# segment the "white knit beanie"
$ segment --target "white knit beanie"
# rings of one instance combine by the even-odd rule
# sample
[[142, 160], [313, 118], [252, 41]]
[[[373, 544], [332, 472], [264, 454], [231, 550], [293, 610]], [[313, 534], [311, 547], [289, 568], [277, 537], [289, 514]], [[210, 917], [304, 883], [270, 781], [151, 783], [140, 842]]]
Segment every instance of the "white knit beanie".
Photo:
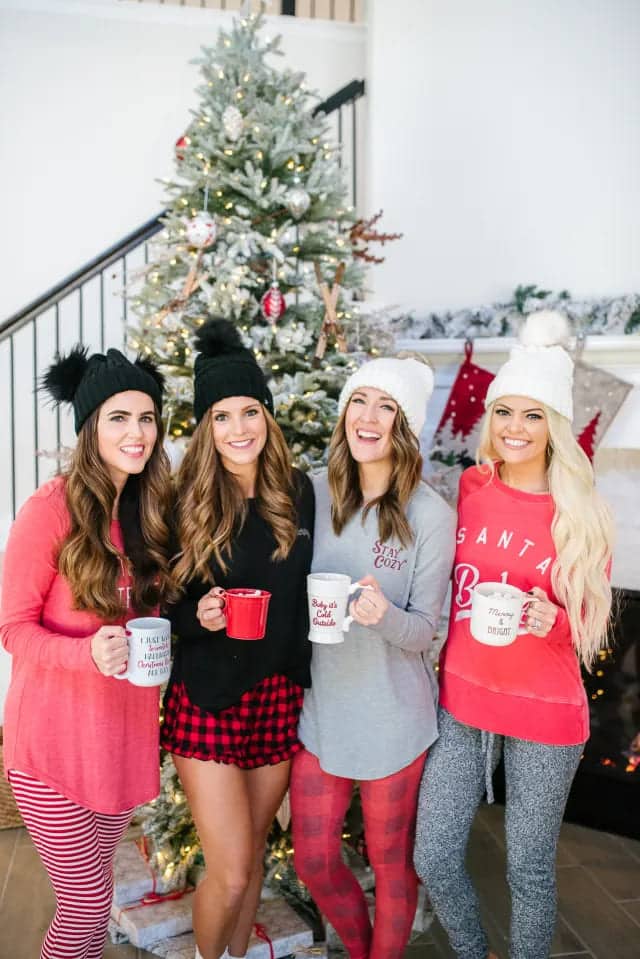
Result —
[[348, 378], [340, 394], [338, 404], [338, 414], [341, 415], [351, 396], [358, 388], [368, 387], [378, 389], [396, 401], [404, 413], [411, 430], [418, 438], [425, 422], [427, 404], [434, 387], [434, 376], [430, 367], [414, 358], [378, 358], [365, 363]]
[[502, 366], [489, 386], [485, 400], [485, 407], [503, 396], [525, 396], [545, 404], [571, 421], [573, 417], [573, 361], [564, 347], [569, 340], [569, 328], [565, 315], [558, 311], [542, 310], [530, 314], [520, 332], [519, 343], [514, 346], [506, 363]]

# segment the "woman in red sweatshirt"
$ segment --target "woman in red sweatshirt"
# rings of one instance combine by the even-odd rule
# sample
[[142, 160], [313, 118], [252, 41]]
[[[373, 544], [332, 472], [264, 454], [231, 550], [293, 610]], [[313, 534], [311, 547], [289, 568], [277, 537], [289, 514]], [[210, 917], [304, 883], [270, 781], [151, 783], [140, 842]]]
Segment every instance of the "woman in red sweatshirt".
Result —
[[12, 675], [5, 708], [4, 735], [5, 767], [20, 811], [56, 893], [57, 909], [42, 946], [41, 959], [101, 959], [112, 900], [112, 865], [115, 847], [127, 827], [133, 808], [158, 794], [159, 689], [114, 681], [113, 676], [126, 668], [128, 651], [124, 623], [134, 616], [154, 611], [169, 582], [167, 517], [170, 486], [169, 465], [162, 447], [162, 376], [147, 361], [130, 362], [118, 349], [90, 356], [78, 346], [49, 369], [43, 382], [56, 403], [69, 402], [73, 407], [78, 438], [68, 471], [43, 485], [21, 508], [10, 533], [5, 557], [0, 622], [0, 639], [12, 658]]
[[[518, 344], [489, 387], [479, 451], [480, 466], [468, 469], [461, 477], [449, 631], [441, 662], [440, 735], [427, 760], [421, 788], [414, 862], [459, 959], [491, 958], [475, 895], [464, 861], [470, 828], [485, 790], [491, 802], [491, 774], [503, 750], [506, 782], [505, 812], [508, 880], [512, 897], [510, 959], [545, 959], [549, 955], [556, 912], [555, 860], [557, 840], [568, 793], [589, 731], [588, 705], [580, 674], [580, 662], [589, 666], [606, 640], [611, 601], [608, 573], [611, 559], [612, 527], [609, 511], [595, 490], [592, 467], [571, 432], [573, 362], [559, 343], [568, 335], [563, 315], [546, 310], [530, 316]], [[472, 589], [482, 582], [505, 583], [529, 593], [531, 599], [515, 641], [505, 646], [484, 645], [470, 632]]]

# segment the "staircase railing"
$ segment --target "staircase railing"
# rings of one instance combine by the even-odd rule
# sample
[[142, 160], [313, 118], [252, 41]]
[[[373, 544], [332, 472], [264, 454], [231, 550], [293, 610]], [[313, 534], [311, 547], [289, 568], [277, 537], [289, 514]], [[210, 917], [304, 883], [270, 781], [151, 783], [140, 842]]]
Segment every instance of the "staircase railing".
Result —
[[[281, 14], [303, 18], [324, 19], [346, 22], [359, 22], [363, 20], [363, 0], [272, 0], [266, 12], [272, 15]], [[196, 7], [226, 11], [238, 11], [241, 7], [240, 0], [138, 0], [139, 3], [156, 4], [169, 6]], [[256, 0], [251, 3], [251, 9], [257, 12], [262, 5]]]
[[[125, 345], [128, 320], [127, 302], [122, 293], [131, 275], [149, 260], [149, 243], [163, 226], [159, 213], [0, 324], [0, 405], [4, 413], [0, 427], [0, 462], [4, 467], [0, 472], [0, 550], [9, 525], [21, 503], [45, 478], [56, 470], [56, 456], [61, 447], [72, 445], [74, 437], [71, 419], [59, 410], [43, 408], [36, 388], [43, 370], [57, 351], [64, 351], [78, 341], [101, 351], [110, 346]], [[352, 206], [358, 206], [358, 134], [357, 104], [365, 90], [364, 80], [354, 80], [318, 105], [314, 112], [330, 116], [335, 137], [341, 148], [341, 162], [348, 170]], [[51, 457], [42, 457], [42, 451], [52, 451]]]

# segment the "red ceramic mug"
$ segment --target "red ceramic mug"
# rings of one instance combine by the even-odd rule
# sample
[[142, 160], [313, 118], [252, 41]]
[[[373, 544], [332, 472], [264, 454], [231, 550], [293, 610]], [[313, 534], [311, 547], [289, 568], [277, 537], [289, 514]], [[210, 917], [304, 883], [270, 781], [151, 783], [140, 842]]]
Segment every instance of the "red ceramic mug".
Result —
[[225, 590], [221, 590], [219, 594], [225, 603], [223, 608], [226, 619], [226, 632], [228, 637], [243, 640], [258, 640], [263, 638], [265, 634], [268, 608], [271, 593], [265, 590], [245, 588], [236, 588]]

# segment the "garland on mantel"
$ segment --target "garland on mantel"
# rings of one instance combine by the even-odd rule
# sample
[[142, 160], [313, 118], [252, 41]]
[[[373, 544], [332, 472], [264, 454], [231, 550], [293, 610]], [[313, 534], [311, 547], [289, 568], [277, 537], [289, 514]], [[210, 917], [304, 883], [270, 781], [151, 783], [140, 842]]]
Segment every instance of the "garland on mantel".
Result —
[[558, 309], [567, 315], [574, 333], [581, 335], [628, 334], [640, 332], [640, 292], [616, 297], [583, 300], [573, 299], [567, 290], [557, 293], [541, 289], [534, 285], [520, 285], [515, 289], [512, 301], [456, 310], [447, 310], [440, 313], [430, 312], [425, 317], [413, 314], [392, 320], [397, 335], [419, 338], [466, 338], [510, 336], [516, 335], [528, 313], [543, 308]]

